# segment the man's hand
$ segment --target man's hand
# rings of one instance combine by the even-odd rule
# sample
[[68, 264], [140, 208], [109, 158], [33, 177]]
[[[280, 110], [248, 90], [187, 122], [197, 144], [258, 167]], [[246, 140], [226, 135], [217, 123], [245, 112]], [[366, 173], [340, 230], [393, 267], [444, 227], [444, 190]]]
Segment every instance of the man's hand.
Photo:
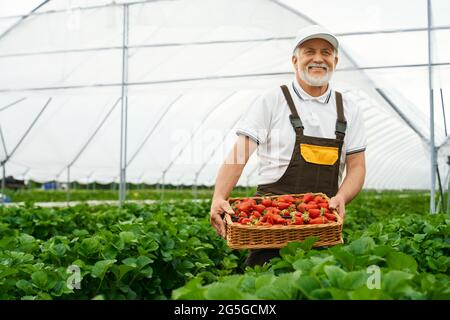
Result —
[[336, 195], [330, 199], [329, 206], [330, 209], [336, 209], [341, 218], [344, 219], [345, 215], [345, 201], [344, 197], [340, 195]]
[[216, 230], [219, 235], [224, 238], [226, 237], [225, 225], [223, 221], [222, 216], [224, 212], [231, 214], [235, 213], [234, 212], [231, 207], [228, 201], [222, 199], [220, 200], [213, 200], [211, 207], [210, 214], [210, 222], [211, 224]]
[[219, 170], [215, 186], [210, 213], [210, 223], [216, 230], [218, 234], [224, 238], [226, 237], [225, 225], [222, 219], [223, 211], [232, 214], [233, 211], [227, 200], [226, 200], [239, 179], [242, 172], [250, 156], [257, 148], [257, 143], [249, 138], [250, 137], [240, 135], [237, 140], [232, 150], [224, 163]]

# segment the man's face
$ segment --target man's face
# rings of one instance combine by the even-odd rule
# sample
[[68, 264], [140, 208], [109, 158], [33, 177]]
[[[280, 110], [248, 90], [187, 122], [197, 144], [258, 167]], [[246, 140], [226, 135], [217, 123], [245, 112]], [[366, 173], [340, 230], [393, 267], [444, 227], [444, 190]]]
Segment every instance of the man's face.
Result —
[[311, 39], [301, 44], [301, 45], [295, 52], [292, 58], [292, 62], [294, 66], [296, 74], [305, 82], [309, 85], [314, 86], [322, 86], [328, 83], [332, 75], [338, 61], [338, 59], [335, 54], [333, 46], [329, 42], [322, 39]]

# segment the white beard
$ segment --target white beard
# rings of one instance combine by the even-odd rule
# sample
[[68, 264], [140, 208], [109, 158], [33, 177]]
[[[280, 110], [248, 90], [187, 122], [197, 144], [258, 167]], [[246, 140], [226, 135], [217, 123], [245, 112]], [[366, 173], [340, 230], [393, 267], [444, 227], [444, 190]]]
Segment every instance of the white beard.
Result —
[[306, 83], [311, 86], [315, 86], [317, 87], [327, 85], [330, 80], [333, 74], [333, 71], [330, 71], [328, 67], [325, 65], [318, 65], [321, 66], [325, 66], [327, 70], [326, 69], [327, 73], [324, 76], [320, 77], [314, 77], [308, 74], [308, 68], [313, 65], [318, 66], [316, 64], [308, 64], [305, 69], [301, 69], [299, 75], [302, 80]]

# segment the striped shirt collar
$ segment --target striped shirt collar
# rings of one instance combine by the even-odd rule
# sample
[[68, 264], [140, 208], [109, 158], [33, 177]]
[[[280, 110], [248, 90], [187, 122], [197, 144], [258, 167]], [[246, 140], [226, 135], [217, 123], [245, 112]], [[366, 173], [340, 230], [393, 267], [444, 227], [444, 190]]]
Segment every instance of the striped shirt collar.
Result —
[[316, 101], [323, 104], [327, 104], [329, 101], [331, 96], [332, 90], [330, 85], [328, 85], [328, 87], [326, 91], [323, 95], [316, 97], [314, 97], [305, 92], [295, 79], [294, 81], [293, 79], [292, 86], [295, 93], [299, 98], [300, 100], [309, 101], [307, 100]]

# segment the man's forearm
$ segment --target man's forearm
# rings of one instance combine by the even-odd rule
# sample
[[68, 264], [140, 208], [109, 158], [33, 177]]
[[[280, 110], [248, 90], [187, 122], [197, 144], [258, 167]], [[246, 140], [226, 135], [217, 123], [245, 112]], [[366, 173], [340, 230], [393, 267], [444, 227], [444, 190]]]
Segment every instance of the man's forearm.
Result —
[[214, 192], [213, 199], [227, 199], [229, 196], [232, 190], [237, 183], [244, 168], [245, 164], [228, 164], [224, 163], [221, 167], [217, 176], [215, 186]]
[[348, 204], [361, 190], [364, 184], [365, 176], [365, 166], [356, 166], [349, 171], [346, 176], [337, 194], [344, 198], [346, 204]]

